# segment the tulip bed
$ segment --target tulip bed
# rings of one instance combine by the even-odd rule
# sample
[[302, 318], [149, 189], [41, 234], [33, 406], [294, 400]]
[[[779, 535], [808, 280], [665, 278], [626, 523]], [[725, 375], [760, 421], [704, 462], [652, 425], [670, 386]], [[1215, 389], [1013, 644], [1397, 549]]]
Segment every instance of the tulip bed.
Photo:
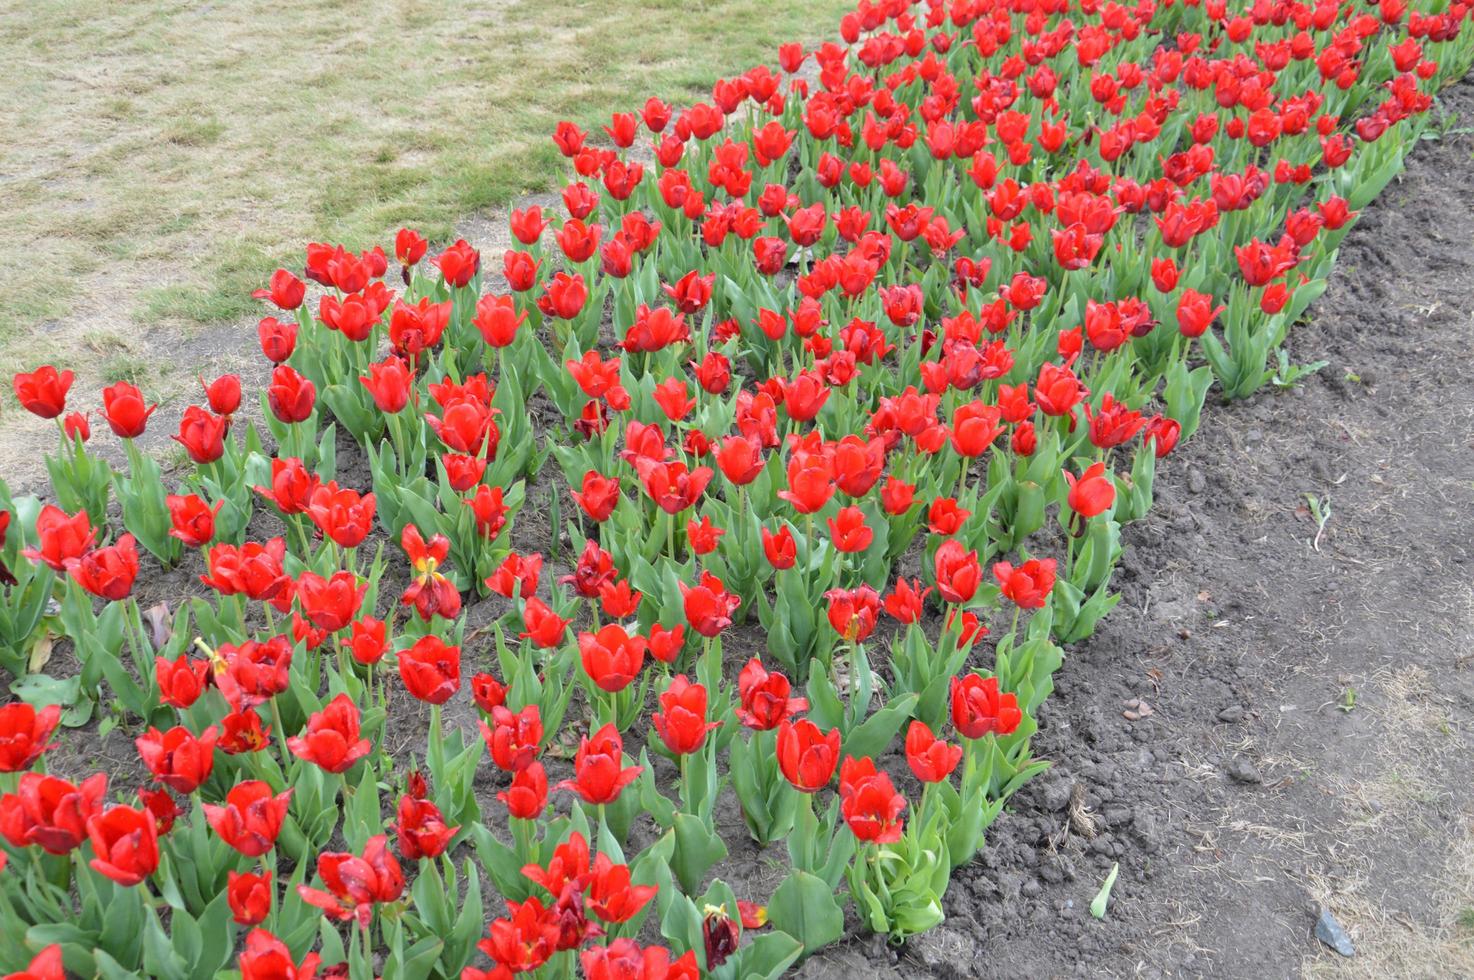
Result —
[[[260, 350], [274, 364], [259, 426], [243, 419], [238, 378], [212, 381], [175, 435], [192, 464], [170, 474], [136, 445], [155, 408], [129, 383], [108, 387], [95, 414], [67, 410], [71, 373], [48, 366], [14, 376], [20, 403], [59, 424], [50, 501], [0, 492], [0, 664], [17, 699], [0, 710], [0, 967], [28, 976], [271, 977], [773, 977], [855, 928], [903, 940], [939, 924], [950, 871], [975, 857], [1010, 794], [1043, 767], [1029, 745], [1061, 658], [1110, 610], [1122, 526], [1151, 507], [1155, 469], [1196, 427], [1209, 392], [1243, 398], [1294, 367], [1275, 359], [1287, 331], [1318, 294], [1354, 216], [1397, 174], [1438, 89], [1470, 67], [1467, 3], [1021, 3], [881, 0], [847, 15], [838, 40], [715, 84], [710, 102], [675, 111], [655, 98], [592, 136], [565, 122], [552, 136], [574, 171], [556, 215], [531, 206], [510, 215], [518, 247], [499, 257], [506, 291], [484, 291], [481, 255], [464, 241], [437, 250], [409, 229], [386, 251], [308, 245], [303, 277], [283, 269], [261, 290]], [[49, 771], [47, 752], [71, 729], [134, 740], [144, 775]], [[786, 870], [767, 894], [737, 894], [721, 877], [737, 826]], [[149, 578], [181, 566], [202, 584], [145, 613], [137, 599]], [[93, 418], [124, 443], [124, 469], [89, 451]], [[39, 671], [52, 649], [70, 648], [74, 674]], [[480, 730], [446, 721], [457, 702], [474, 703]]]

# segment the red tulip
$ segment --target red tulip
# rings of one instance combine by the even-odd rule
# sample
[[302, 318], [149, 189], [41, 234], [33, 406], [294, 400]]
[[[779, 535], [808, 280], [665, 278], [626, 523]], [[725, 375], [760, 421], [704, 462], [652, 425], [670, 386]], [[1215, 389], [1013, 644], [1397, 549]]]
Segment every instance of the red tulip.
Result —
[[72, 578], [87, 591], [96, 596], [112, 601], [120, 601], [129, 595], [139, 570], [139, 559], [133, 536], [125, 533], [111, 546], [91, 550], [79, 558], [68, 560], [67, 569]]
[[835, 492], [830, 464], [822, 455], [807, 453], [790, 459], [787, 468], [787, 488], [778, 492], [777, 496], [789, 502], [799, 514], [811, 514], [823, 509]]
[[601, 549], [596, 541], [589, 539], [586, 543], [572, 574], [559, 579], [560, 584], [572, 584], [575, 592], [583, 598], [597, 598], [604, 583], [614, 580], [615, 572], [612, 557], [608, 552]]
[[713, 471], [707, 467], [698, 467], [688, 472], [686, 464], [680, 461], [662, 462], [641, 458], [635, 462], [647, 494], [664, 511], [673, 515], [690, 508], [702, 494], [713, 476]]
[[633, 617], [636, 613], [640, 603], [643, 598], [643, 593], [633, 590], [628, 579], [611, 582], [606, 582], [600, 589], [600, 605], [605, 615], [614, 619], [623, 619]]
[[548, 791], [548, 778], [541, 762], [532, 761], [524, 768], [514, 773], [510, 786], [507, 790], [497, 794], [497, 798], [507, 806], [510, 816], [517, 819], [534, 820], [541, 816], [546, 806]]
[[359, 376], [360, 382], [370, 395], [379, 411], [387, 415], [397, 414], [409, 404], [414, 377], [406, 361], [399, 356], [391, 355], [383, 361], [368, 365], [368, 375]]
[[176, 660], [171, 662], [162, 657], [155, 657], [155, 676], [160, 692], [161, 703], [182, 709], [186, 709], [196, 702], [206, 688], [210, 674], [210, 664], [203, 660], [192, 660], [186, 655], [182, 655]]
[[793, 715], [808, 709], [807, 699], [790, 697], [791, 687], [789, 679], [780, 672], [768, 672], [757, 657], [753, 657], [741, 670], [738, 681], [740, 703], [735, 712], [738, 719], [743, 725], [754, 730], [765, 731], [775, 729]]
[[272, 876], [270, 872], [241, 873], [231, 870], [228, 875], [227, 899], [234, 921], [239, 925], [247, 927], [258, 925], [265, 920], [270, 911], [273, 894]]
[[87, 838], [87, 822], [100, 812], [107, 787], [107, 776], [99, 772], [77, 785], [57, 777], [28, 772], [21, 775], [17, 792], [0, 798], [0, 836], [19, 849], [33, 844], [54, 855], [67, 855]]
[[1082, 518], [1088, 519], [1099, 515], [1111, 507], [1115, 499], [1115, 487], [1111, 478], [1105, 475], [1106, 467], [1102, 461], [1091, 465], [1079, 479], [1066, 470], [1064, 476], [1070, 487], [1067, 502], [1069, 507]]
[[498, 980], [518, 974], [535, 972], [558, 950], [560, 931], [550, 909], [545, 908], [539, 898], [533, 897], [522, 903], [508, 902], [509, 917], [494, 920], [488, 928], [488, 937], [478, 942], [478, 948], [496, 962], [497, 969], [483, 975], [486, 980]]
[[593, 469], [584, 474], [582, 485], [582, 492], [573, 492], [573, 498], [590, 518], [598, 523], [608, 519], [621, 498], [620, 485], [617, 478], [606, 478]]
[[673, 664], [678, 658], [684, 646], [685, 638], [685, 625], [679, 624], [669, 630], [657, 622], [650, 626], [648, 641], [648, 648], [651, 656], [662, 663]]
[[156, 781], [183, 795], [194, 792], [210, 775], [214, 762], [214, 751], [219, 732], [212, 725], [197, 737], [181, 726], [177, 726], [164, 733], [151, 726], [146, 734], [136, 739], [135, 743], [141, 759]]
[[66, 397], [74, 376], [71, 370], [58, 371], [52, 365], [45, 365], [30, 373], [18, 373], [13, 376], [13, 390], [20, 404], [29, 412], [43, 419], [57, 418], [65, 409]]
[[360, 603], [368, 588], [368, 582], [361, 582], [354, 573], [340, 569], [327, 579], [305, 570], [297, 580], [296, 599], [303, 612], [315, 626], [330, 633], [336, 632], [347, 626], [358, 614]]
[[4, 980], [65, 980], [66, 976], [63, 961], [63, 951], [61, 945], [53, 943], [40, 951], [29, 963], [25, 970], [5, 975]]
[[1178, 301], [1176, 310], [1179, 330], [1183, 336], [1193, 338], [1202, 336], [1209, 328], [1215, 318], [1227, 308], [1223, 305], [1213, 306], [1213, 296], [1200, 293], [1190, 288], [1184, 290]]
[[918, 779], [925, 783], [945, 781], [961, 760], [962, 752], [961, 746], [953, 746], [935, 737], [931, 730], [924, 722], [913, 720], [908, 730], [905, 741], [905, 751], [908, 764]]
[[560, 646], [566, 635], [566, 629], [571, 620], [560, 617], [538, 597], [535, 596], [526, 600], [522, 613], [525, 630], [519, 634], [520, 638], [532, 640], [533, 645], [541, 649], [555, 649]]
[[224, 374], [204, 386], [207, 400], [211, 411], [220, 416], [229, 416], [239, 409], [242, 395], [240, 377], [235, 374]]
[[271, 276], [267, 288], [255, 290], [252, 294], [253, 298], [266, 299], [282, 310], [289, 311], [297, 309], [304, 301], [306, 285], [288, 270], [279, 268]]
[[346, 693], [336, 696], [324, 709], [309, 716], [306, 729], [301, 735], [287, 739], [287, 745], [293, 755], [330, 773], [342, 774], [368, 754], [372, 747], [368, 739], [360, 737], [360, 709]]
[[309, 472], [299, 458], [274, 458], [271, 462], [272, 475], [270, 487], [255, 486], [255, 491], [274, 503], [283, 514], [305, 513], [320, 482], [315, 474]]
[[823, 595], [829, 602], [827, 617], [832, 627], [844, 642], [854, 644], [863, 642], [875, 628], [881, 601], [874, 589], [866, 584], [853, 589], [831, 589]]
[[309, 953], [299, 966], [293, 958], [286, 944], [264, 929], [256, 928], [249, 933], [237, 964], [241, 980], [315, 980], [320, 959], [319, 954]]
[[603, 805], [615, 802], [624, 788], [633, 782], [643, 770], [640, 766], [623, 767], [623, 743], [613, 723], [606, 725], [594, 734], [583, 738], [575, 758], [575, 778], [559, 784], [558, 789], [572, 789], [589, 805]]
[[463, 288], [479, 273], [480, 261], [480, 253], [463, 239], [459, 239], [434, 260], [434, 264], [439, 268], [446, 283], [454, 288]]
[[572, 320], [581, 313], [588, 298], [588, 289], [581, 274], [571, 275], [559, 271], [553, 278], [544, 284], [544, 295], [538, 298], [537, 305], [540, 311], [547, 317]]
[[504, 706], [494, 707], [491, 713], [492, 724], [479, 723], [481, 733], [494, 763], [506, 772], [519, 772], [534, 764], [544, 732], [538, 706], [531, 703], [515, 714]]
[[230, 713], [221, 720], [222, 734], [217, 744], [220, 749], [230, 755], [246, 754], [264, 749], [269, 743], [270, 729], [263, 726], [260, 714], [253, 710], [245, 709]]
[[685, 675], [676, 675], [659, 699], [662, 710], [653, 714], [652, 723], [665, 745], [673, 754], [680, 755], [693, 753], [699, 750], [705, 742], [707, 733], [720, 726], [720, 722], [707, 722], [707, 692], [704, 686], [690, 683]]
[[496, 571], [486, 579], [486, 585], [492, 591], [507, 598], [521, 598], [526, 599], [536, 594], [543, 560], [541, 554], [522, 556], [514, 552], [508, 554]]
[[400, 853], [403, 858], [410, 861], [438, 858], [445, 850], [459, 828], [447, 826], [439, 808], [432, 802], [406, 794], [401, 797], [398, 807], [395, 828]]
[[146, 404], [143, 396], [137, 387], [127, 382], [120, 381], [103, 390], [104, 409], [103, 414], [111, 429], [121, 438], [136, 438], [144, 433], [148, 418], [158, 406]]
[[519, 330], [526, 321], [527, 314], [518, 311], [513, 297], [486, 295], [478, 301], [472, 322], [488, 345], [497, 348], [509, 347], [516, 339]]
[[398, 669], [406, 690], [417, 699], [432, 704], [443, 704], [460, 688], [460, 667], [461, 651], [459, 647], [447, 645], [437, 637], [430, 635], [421, 638], [410, 648], [400, 652], [398, 656]]
[[962, 678], [953, 678], [951, 682], [951, 706], [953, 725], [965, 738], [978, 739], [992, 731], [1002, 736], [1012, 733], [1023, 718], [1013, 692], [1000, 692], [998, 678], [969, 674]]
[[258, 322], [258, 340], [264, 356], [274, 364], [280, 364], [288, 359], [294, 351], [299, 325], [293, 320], [283, 321], [269, 315]]
[[256, 858], [267, 853], [274, 847], [287, 813], [291, 793], [289, 789], [274, 797], [269, 784], [259, 781], [245, 781], [232, 788], [227, 794], [223, 805], [202, 804], [207, 821], [221, 839], [239, 853], [249, 858]]
[[369, 839], [361, 856], [340, 852], [321, 853], [318, 857], [317, 866], [318, 876], [326, 887], [326, 891], [303, 885], [298, 886], [298, 895], [308, 904], [321, 909], [331, 918], [340, 921], [356, 920], [362, 928], [367, 928], [371, 920], [374, 905], [397, 901], [404, 892], [405, 882], [401, 867], [388, 849], [386, 835], [380, 834]]
[[618, 923], [629, 921], [654, 898], [659, 889], [654, 885], [633, 885], [629, 865], [615, 864], [605, 853], [595, 855], [588, 888], [588, 907], [605, 922]]
[[450, 620], [458, 615], [461, 607], [461, 598], [459, 592], [448, 578], [437, 569], [449, 556], [450, 542], [444, 535], [434, 534], [427, 544], [415, 524], [406, 524], [401, 533], [401, 546], [410, 560], [414, 571], [414, 577], [400, 598], [403, 605], [414, 607], [420, 618], [428, 622], [435, 614]]
[[873, 531], [866, 525], [864, 512], [858, 507], [852, 506], [841, 509], [828, 523], [834, 548], [843, 553], [853, 553], [863, 551], [869, 547], [873, 539]]
[[1002, 595], [1021, 608], [1038, 609], [1044, 606], [1054, 585], [1056, 574], [1056, 562], [1052, 559], [1029, 559], [1016, 569], [1008, 562], [998, 562], [993, 567], [993, 573], [999, 584]]
[[46, 706], [38, 711], [29, 703], [16, 701], [0, 708], [0, 772], [12, 773], [25, 771], [51, 747], [48, 743], [59, 722], [61, 710], [57, 705]]
[[166, 501], [172, 525], [169, 535], [179, 540], [188, 547], [199, 548], [209, 543], [214, 536], [216, 518], [225, 501], [218, 501], [213, 508], [197, 495], [191, 494], [186, 496], [168, 495]]
[[130, 887], [143, 881], [157, 869], [159, 861], [157, 828], [151, 813], [126, 806], [115, 806], [87, 820], [87, 831], [94, 855], [89, 864], [92, 869], [124, 887]]
[[904, 624], [919, 622], [923, 614], [925, 597], [933, 590], [929, 587], [921, 588], [919, 580], [914, 579], [910, 582], [899, 577], [893, 591], [884, 598], [883, 605], [884, 609], [891, 617]]
[[221, 458], [225, 451], [225, 437], [229, 428], [229, 420], [225, 417], [212, 414], [201, 407], [192, 405], [186, 408], [181, 419], [178, 433], [170, 438], [183, 446], [191, 460], [198, 465], [207, 465]]
[[209, 574], [201, 577], [203, 583], [224, 595], [244, 594], [257, 601], [269, 601], [275, 599], [283, 590], [291, 588], [291, 580], [285, 575], [282, 565], [285, 553], [285, 539], [275, 538], [265, 543], [249, 542], [239, 547], [227, 544], [216, 544], [208, 550], [206, 563]]
[[344, 548], [353, 548], [362, 543], [372, 529], [375, 510], [375, 497], [373, 493], [363, 494], [349, 488], [340, 488], [334, 480], [314, 489], [306, 512], [313, 523], [323, 535]]
[[809, 793], [816, 792], [828, 784], [838, 763], [841, 737], [838, 729], [823, 734], [813, 722], [806, 719], [783, 721], [778, 728], [776, 749], [779, 766], [786, 779], [798, 790]]
[[91, 432], [87, 414], [75, 411], [67, 414], [63, 422], [63, 429], [68, 440], [79, 440], [85, 443], [90, 439]]
[[643, 665], [647, 644], [643, 637], [629, 635], [619, 624], [608, 624], [593, 634], [585, 632], [579, 633], [578, 642], [581, 660], [585, 674], [602, 690], [613, 693], [624, 690], [638, 675]]
[[48, 504], [41, 509], [36, 522], [36, 531], [39, 549], [25, 549], [22, 554], [33, 561], [43, 562], [57, 572], [65, 572], [69, 564], [78, 559], [90, 549], [97, 533], [91, 526], [85, 510], [70, 516], [54, 505]]
[[760, 530], [765, 558], [776, 571], [791, 568], [796, 564], [796, 542], [790, 528], [786, 524], [776, 533], [770, 532], [765, 526]]
[[904, 797], [896, 791], [888, 775], [876, 771], [873, 760], [867, 757], [862, 759], [846, 758], [841, 768], [840, 787], [841, 802], [840, 811], [851, 831], [859, 841], [885, 844], [900, 841], [903, 826], [900, 815], [907, 805]]
[[269, 406], [277, 419], [286, 424], [300, 423], [312, 415], [316, 397], [315, 385], [286, 364], [278, 364], [272, 375], [272, 380], [267, 390]]
[[980, 584], [982, 574], [976, 551], [965, 551], [963, 545], [955, 539], [948, 539], [938, 549], [934, 557], [934, 566], [938, 592], [945, 602], [961, 605], [971, 602]]
[[683, 601], [683, 610], [687, 622], [694, 631], [705, 637], [715, 637], [732, 624], [732, 615], [741, 603], [740, 596], [726, 592], [724, 582], [708, 571], [703, 571], [698, 585], [694, 587], [678, 582]]

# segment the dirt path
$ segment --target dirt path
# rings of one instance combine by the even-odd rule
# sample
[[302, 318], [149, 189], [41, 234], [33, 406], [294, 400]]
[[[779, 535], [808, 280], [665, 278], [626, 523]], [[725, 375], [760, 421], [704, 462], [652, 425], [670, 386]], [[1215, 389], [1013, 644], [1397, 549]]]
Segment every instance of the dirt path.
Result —
[[[914, 943], [895, 965], [896, 976], [1474, 977], [1474, 562], [1474, 396], [1467, 353], [1474, 344], [1474, 209], [1468, 187], [1474, 137], [1457, 133], [1419, 146], [1404, 177], [1368, 210], [1344, 246], [1331, 286], [1289, 343], [1293, 362], [1331, 361], [1294, 391], [1265, 391], [1250, 402], [1211, 408], [1201, 432], [1158, 480], [1159, 501], [1148, 520], [1131, 528], [1119, 583], [1125, 598], [1092, 640], [1067, 660], [1038, 748], [1057, 766], [1020, 795], [997, 825], [981, 862], [961, 871], [948, 896], [946, 926]], [[870, 975], [877, 949], [856, 944], [810, 966], [811, 976]], [[1358, 955], [1343, 960], [1311, 936], [1322, 903], [1349, 931]], [[1105, 922], [1093, 920], [1087, 907], [1116, 860], [1122, 869]], [[1463, 127], [1474, 117], [1474, 80], [1465, 80], [1442, 99]], [[1318, 544], [1306, 493], [1329, 502], [1331, 515]], [[1122, 715], [1130, 699], [1146, 701], [1153, 713], [1134, 723]]]

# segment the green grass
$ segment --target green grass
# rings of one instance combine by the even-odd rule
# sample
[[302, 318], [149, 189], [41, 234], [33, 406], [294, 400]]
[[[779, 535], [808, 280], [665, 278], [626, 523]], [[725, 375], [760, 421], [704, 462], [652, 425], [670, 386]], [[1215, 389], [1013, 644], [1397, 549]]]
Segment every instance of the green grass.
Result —
[[396, 227], [407, 223], [442, 241], [465, 215], [552, 185], [565, 171], [547, 135], [562, 117], [596, 128], [615, 110], [635, 108], [652, 93], [677, 104], [707, 97], [714, 77], [775, 60], [779, 42], [829, 38], [850, 0], [518, 0], [474, 12], [455, 0], [279, 0], [202, 6], [162, 0], [0, 0], [0, 45], [11, 96], [0, 104], [0, 171], [9, 177], [0, 187], [0, 354], [53, 356], [67, 329], [37, 336], [38, 324], [100, 318], [110, 323], [211, 322], [239, 317], [257, 308], [248, 295], [274, 265], [299, 259], [305, 241], [328, 238], [356, 247], [385, 242]]

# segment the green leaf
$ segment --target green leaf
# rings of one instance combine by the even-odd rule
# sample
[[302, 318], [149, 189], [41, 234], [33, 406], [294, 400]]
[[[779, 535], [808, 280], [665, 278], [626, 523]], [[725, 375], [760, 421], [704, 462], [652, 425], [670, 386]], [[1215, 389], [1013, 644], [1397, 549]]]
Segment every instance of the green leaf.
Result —
[[768, 904], [768, 918], [775, 928], [799, 940], [803, 945], [805, 955], [809, 955], [826, 945], [838, 940], [843, 934], [844, 916], [833, 890], [822, 879], [803, 871], [795, 871], [777, 889]]

